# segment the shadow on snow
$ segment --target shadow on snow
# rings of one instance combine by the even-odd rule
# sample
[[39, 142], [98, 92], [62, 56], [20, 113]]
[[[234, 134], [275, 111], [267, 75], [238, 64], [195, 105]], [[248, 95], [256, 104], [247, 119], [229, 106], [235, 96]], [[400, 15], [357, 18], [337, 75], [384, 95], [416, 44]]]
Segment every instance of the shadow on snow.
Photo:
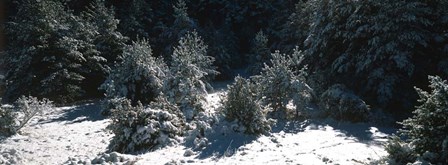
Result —
[[77, 123], [85, 121], [93, 121], [104, 120], [105, 118], [101, 113], [101, 106], [99, 102], [92, 102], [94, 103], [89, 103], [81, 105], [76, 106], [76, 107], [65, 110], [63, 111], [65, 111], [63, 115], [57, 118], [53, 119], [47, 122], [69, 121], [67, 122], [69, 123]]

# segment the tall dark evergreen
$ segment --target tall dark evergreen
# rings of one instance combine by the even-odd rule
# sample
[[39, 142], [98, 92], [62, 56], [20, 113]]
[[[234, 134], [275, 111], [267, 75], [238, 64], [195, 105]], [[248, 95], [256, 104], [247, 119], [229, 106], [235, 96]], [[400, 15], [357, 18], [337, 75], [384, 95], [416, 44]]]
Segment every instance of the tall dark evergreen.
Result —
[[80, 66], [75, 63], [83, 60], [78, 56], [72, 56], [64, 54], [58, 47], [58, 41], [63, 38], [63, 29], [67, 27], [67, 20], [70, 15], [65, 9], [61, 2], [57, 0], [43, 0], [39, 2], [28, 0], [18, 1], [17, 14], [7, 23], [6, 30], [8, 38], [8, 45], [7, 52], [5, 56], [5, 68], [7, 68], [6, 81], [5, 101], [10, 102], [14, 101], [22, 95], [32, 95], [42, 97], [47, 97], [58, 101], [71, 100], [81, 95], [82, 91], [78, 86], [83, 79], [75, 70]]
[[419, 1], [384, 1], [370, 0], [368, 1], [317, 1], [317, 9], [311, 29], [310, 34], [305, 42], [307, 48], [308, 58], [312, 72], [316, 72], [315, 77], [320, 78], [315, 86], [323, 84], [324, 88], [336, 83], [341, 83], [348, 86], [370, 103], [388, 109], [411, 109], [417, 97], [412, 86], [425, 83], [421, 81], [427, 74], [441, 73], [435, 64], [439, 61], [446, 59], [442, 44], [446, 44], [446, 36], [439, 26], [446, 26], [442, 18], [446, 17], [446, 12], [440, 12], [444, 2], [440, 1], [423, 2]]
[[90, 72], [86, 75], [86, 81], [83, 82], [83, 86], [86, 90], [94, 92], [93, 94], [97, 93], [99, 85], [105, 80], [109, 73], [111, 68], [115, 63], [120, 61], [119, 56], [122, 54], [128, 40], [128, 38], [124, 36], [117, 30], [119, 22], [119, 20], [115, 18], [115, 13], [113, 9], [106, 7], [103, 0], [96, 0], [90, 4], [87, 9], [81, 13], [81, 17], [86, 23], [85, 28], [88, 28], [88, 33], [93, 33], [93, 44], [95, 45], [95, 49], [99, 52], [99, 56], [93, 56], [88, 59], [93, 64], [92, 68], [98, 69]]

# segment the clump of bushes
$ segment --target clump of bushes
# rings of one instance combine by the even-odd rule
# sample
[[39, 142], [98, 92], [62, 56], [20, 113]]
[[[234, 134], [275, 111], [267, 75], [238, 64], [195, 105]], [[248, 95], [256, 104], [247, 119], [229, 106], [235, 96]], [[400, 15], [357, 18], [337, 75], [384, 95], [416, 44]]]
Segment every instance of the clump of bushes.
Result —
[[369, 108], [364, 101], [343, 85], [341, 84], [335, 84], [325, 91], [320, 97], [319, 103], [319, 107], [323, 112], [325, 116], [329, 116], [336, 119], [341, 120], [356, 122], [367, 121], [369, 114]]
[[[270, 131], [270, 125], [274, 122], [267, 117], [282, 118], [288, 118], [288, 109], [296, 109], [296, 118], [299, 113], [305, 109], [307, 104], [312, 99], [313, 93], [312, 89], [305, 83], [306, 71], [306, 67], [300, 66], [303, 59], [303, 53], [295, 49], [293, 55], [288, 55], [282, 54], [278, 51], [272, 54], [272, 58], [269, 65], [265, 64], [260, 75], [251, 77], [250, 79], [246, 79], [239, 77], [235, 78], [235, 82], [229, 87], [227, 95], [223, 100], [223, 104], [224, 114], [228, 120], [237, 121], [243, 128], [245, 133], [256, 134], [262, 134]], [[291, 102], [296, 108], [287, 107]]]
[[254, 83], [249, 80], [243, 78], [238, 76], [233, 84], [228, 87], [228, 91], [227, 96], [223, 98], [222, 102], [223, 106], [223, 112], [227, 120], [231, 121], [235, 121], [243, 127], [242, 131], [249, 134], [264, 134], [268, 133], [271, 129], [271, 124], [273, 124], [273, 120], [267, 118], [266, 116], [268, 111], [261, 103], [258, 97], [257, 87]]
[[112, 123], [108, 128], [115, 134], [109, 146], [109, 150], [116, 151], [123, 153], [128, 153], [152, 150], [168, 145], [174, 144], [178, 142], [177, 138], [183, 134], [183, 128], [185, 123], [180, 111], [177, 106], [173, 105], [165, 99], [161, 97], [158, 97], [156, 102], [148, 106], [143, 106], [140, 102], [134, 107], [129, 99], [122, 99], [116, 102], [119, 105], [115, 105], [116, 109], [111, 109], [112, 115], [111, 117]]
[[107, 103], [105, 107], [112, 114], [111, 119], [113, 121], [109, 127], [115, 135], [109, 147], [110, 150], [127, 153], [147, 150], [151, 150], [177, 142], [176, 138], [185, 134], [201, 134], [203, 138], [204, 130], [209, 128], [212, 121], [208, 121], [208, 116], [205, 120], [200, 116], [205, 116], [202, 103], [207, 93], [208, 79], [217, 73], [212, 65], [214, 60], [211, 56], [206, 56], [207, 45], [201, 39], [196, 32], [189, 32], [179, 40], [179, 45], [174, 48], [169, 67], [161, 60], [152, 57], [150, 45], [145, 41], [140, 41], [129, 47], [124, 52], [123, 57], [123, 61], [116, 67], [103, 86], [107, 94]]
[[448, 85], [447, 81], [435, 76], [429, 76], [431, 92], [427, 92], [417, 88], [416, 89], [420, 97], [419, 101], [422, 105], [417, 106], [413, 113], [415, 115], [407, 119], [400, 123], [403, 127], [398, 134], [405, 138], [404, 140], [397, 137], [390, 140], [386, 148], [389, 154], [389, 157], [393, 162], [402, 164], [415, 162], [415, 161], [433, 164], [448, 164]]
[[4, 106], [0, 107], [0, 134], [7, 135], [11, 135], [15, 134], [22, 128], [34, 117], [46, 111], [53, 109], [53, 105], [51, 101], [47, 99], [38, 100], [36, 97], [28, 96], [29, 97], [21, 96], [15, 103], [13, 107]]

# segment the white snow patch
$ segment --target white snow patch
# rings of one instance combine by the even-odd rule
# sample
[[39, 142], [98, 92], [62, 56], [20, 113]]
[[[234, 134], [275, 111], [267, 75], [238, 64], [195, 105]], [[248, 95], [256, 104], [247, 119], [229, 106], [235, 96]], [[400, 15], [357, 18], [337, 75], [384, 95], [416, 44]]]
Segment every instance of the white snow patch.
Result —
[[[37, 117], [17, 135], [6, 138], [0, 138], [0, 164], [124, 164], [149, 165], [178, 164], [304, 164], [367, 164], [388, 154], [383, 147], [389, 135], [383, 131], [391, 128], [381, 128], [362, 123], [358, 124], [344, 123], [339, 123], [335, 121], [307, 121], [303, 122], [293, 121], [289, 122], [279, 121], [270, 135], [256, 137], [232, 131], [232, 123], [222, 121], [214, 126], [212, 133], [206, 136], [207, 140], [206, 147], [199, 150], [188, 145], [185, 139], [181, 139], [182, 143], [173, 146], [169, 146], [152, 152], [136, 155], [119, 154], [114, 152], [108, 154], [106, 150], [112, 136], [105, 128], [111, 121], [101, 117], [99, 107], [94, 104], [85, 104], [85, 105], [57, 108], [53, 112], [49, 112], [43, 117]], [[225, 92], [217, 92], [207, 95], [207, 112], [216, 113], [219, 106], [220, 96]]]

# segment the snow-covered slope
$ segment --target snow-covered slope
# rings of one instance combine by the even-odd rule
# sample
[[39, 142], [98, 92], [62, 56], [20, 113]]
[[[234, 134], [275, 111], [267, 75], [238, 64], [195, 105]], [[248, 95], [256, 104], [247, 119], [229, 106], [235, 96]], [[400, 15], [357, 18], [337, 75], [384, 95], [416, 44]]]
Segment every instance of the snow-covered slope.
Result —
[[[388, 135], [384, 132], [394, 132], [392, 128], [378, 128], [365, 123], [356, 124], [342, 123], [330, 120], [280, 121], [274, 126], [271, 134], [258, 137], [251, 136], [231, 131], [226, 127], [230, 124], [224, 121], [213, 127], [214, 131], [207, 136], [209, 145], [201, 150], [195, 150], [186, 143], [168, 147], [148, 153], [137, 155], [127, 155], [115, 153], [106, 153], [110, 138], [113, 136], [105, 129], [110, 121], [100, 115], [100, 108], [98, 103], [91, 103], [78, 106], [58, 108], [41, 117], [34, 118], [29, 125], [22, 130], [20, 135], [0, 139], [0, 164], [93, 164], [97, 163], [110, 164], [182, 164], [186, 163], [193, 164], [367, 164], [387, 154], [383, 146]], [[219, 92], [208, 95], [208, 108], [212, 113], [219, 103], [219, 95], [223, 92]]]

